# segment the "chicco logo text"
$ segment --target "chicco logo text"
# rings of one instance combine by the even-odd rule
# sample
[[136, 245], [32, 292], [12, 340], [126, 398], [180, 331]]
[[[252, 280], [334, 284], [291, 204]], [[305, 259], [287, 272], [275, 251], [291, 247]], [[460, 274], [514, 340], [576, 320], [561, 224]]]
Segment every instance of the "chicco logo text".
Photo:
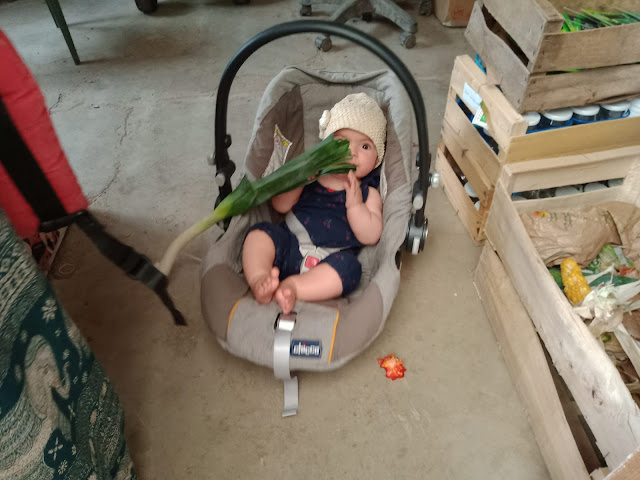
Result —
[[292, 340], [290, 350], [290, 356], [309, 357], [313, 357], [317, 358], [321, 357], [322, 352], [321, 341], [297, 340]]

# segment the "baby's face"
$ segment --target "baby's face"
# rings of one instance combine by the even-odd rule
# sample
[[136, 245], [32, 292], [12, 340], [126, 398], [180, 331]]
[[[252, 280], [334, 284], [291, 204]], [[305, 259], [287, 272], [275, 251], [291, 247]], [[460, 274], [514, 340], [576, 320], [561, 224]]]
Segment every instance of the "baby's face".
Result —
[[354, 130], [345, 128], [335, 131], [334, 138], [340, 140], [348, 140], [352, 157], [351, 161], [356, 167], [355, 174], [357, 178], [362, 178], [371, 172], [376, 166], [378, 155], [377, 148], [371, 139], [366, 135]]

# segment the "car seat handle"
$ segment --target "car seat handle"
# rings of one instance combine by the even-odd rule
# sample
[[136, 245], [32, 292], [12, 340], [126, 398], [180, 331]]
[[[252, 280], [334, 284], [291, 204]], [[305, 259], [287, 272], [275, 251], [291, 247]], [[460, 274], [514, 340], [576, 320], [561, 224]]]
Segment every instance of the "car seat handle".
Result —
[[426, 111], [420, 90], [413, 76], [404, 64], [390, 49], [371, 36], [353, 27], [322, 20], [299, 20], [276, 25], [256, 35], [243, 45], [230, 61], [222, 74], [217, 94], [215, 118], [215, 147], [213, 157], [218, 172], [224, 172], [224, 182], [220, 189], [219, 201], [231, 192], [231, 173], [236, 169], [228, 154], [228, 148], [231, 143], [227, 130], [227, 114], [228, 100], [232, 82], [243, 63], [258, 49], [274, 40], [290, 35], [302, 33], [317, 33], [341, 37], [352, 41], [367, 49], [383, 60], [397, 76], [407, 91], [414, 110], [418, 134], [418, 152], [419, 175], [416, 187], [422, 192], [423, 203], [421, 208], [415, 212], [415, 226], [424, 225], [424, 209], [429, 181], [429, 173], [431, 158], [429, 151]]

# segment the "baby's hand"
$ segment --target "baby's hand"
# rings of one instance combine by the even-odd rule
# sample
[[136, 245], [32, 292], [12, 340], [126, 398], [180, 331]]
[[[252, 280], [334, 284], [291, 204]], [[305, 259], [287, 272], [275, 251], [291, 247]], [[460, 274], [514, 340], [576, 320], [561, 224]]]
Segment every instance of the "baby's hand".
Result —
[[347, 178], [345, 182], [346, 200], [346, 209], [363, 203], [362, 192], [360, 186], [360, 181], [355, 175], [354, 171], [349, 171]]

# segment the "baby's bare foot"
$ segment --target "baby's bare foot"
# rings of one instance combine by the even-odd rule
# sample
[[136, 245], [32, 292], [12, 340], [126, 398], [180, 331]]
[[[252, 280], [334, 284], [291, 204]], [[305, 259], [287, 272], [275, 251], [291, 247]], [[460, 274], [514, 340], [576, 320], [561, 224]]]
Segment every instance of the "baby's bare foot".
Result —
[[261, 304], [267, 304], [273, 299], [274, 293], [277, 289], [279, 285], [279, 270], [275, 266], [270, 272], [255, 278], [250, 284], [251, 289], [256, 300]]
[[292, 311], [296, 301], [296, 292], [293, 283], [285, 280], [277, 289], [273, 297], [280, 307], [284, 314], [288, 314]]

